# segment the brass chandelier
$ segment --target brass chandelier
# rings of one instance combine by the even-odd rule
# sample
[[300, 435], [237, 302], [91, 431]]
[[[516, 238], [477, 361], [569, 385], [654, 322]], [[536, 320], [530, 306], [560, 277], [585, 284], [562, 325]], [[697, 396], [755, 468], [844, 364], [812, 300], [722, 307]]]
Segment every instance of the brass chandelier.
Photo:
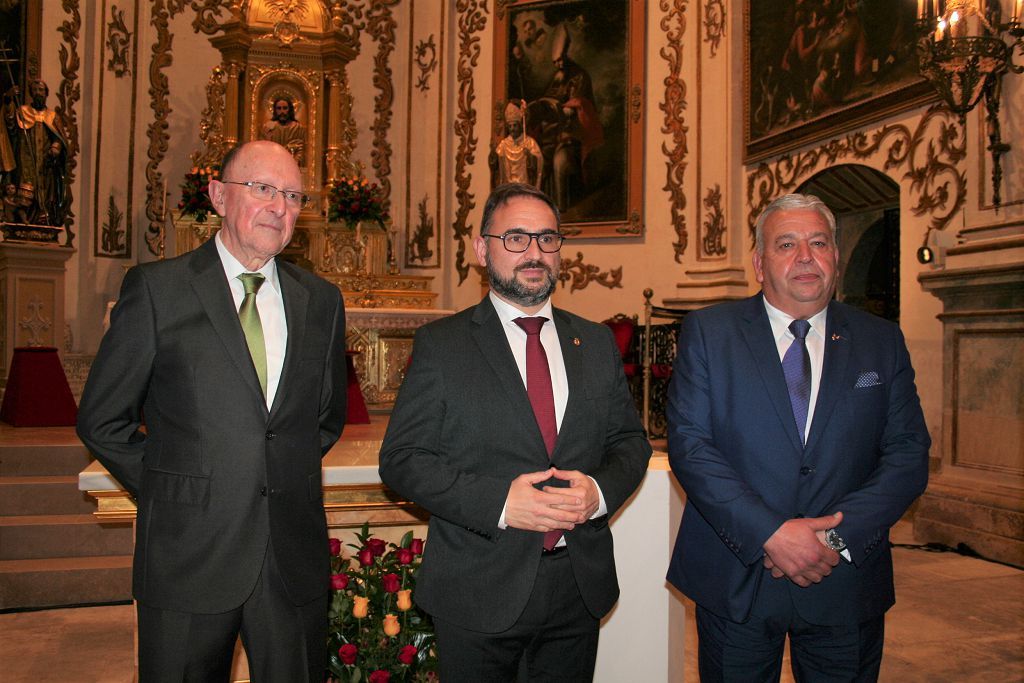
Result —
[[962, 122], [981, 99], [985, 99], [987, 132], [989, 140], [988, 150], [992, 156], [993, 205], [997, 208], [1002, 204], [1000, 188], [1002, 176], [1000, 157], [1010, 149], [1010, 145], [1002, 140], [998, 115], [1000, 102], [1002, 76], [1009, 71], [1024, 73], [1024, 65], [1016, 65], [1013, 60], [1016, 50], [1024, 56], [1024, 28], [1021, 15], [1024, 0], [1013, 0], [1014, 10], [1010, 22], [1001, 22], [1000, 0], [918, 0], [918, 22], [920, 33], [918, 48], [920, 72], [929, 81], [948, 107], [960, 116]]

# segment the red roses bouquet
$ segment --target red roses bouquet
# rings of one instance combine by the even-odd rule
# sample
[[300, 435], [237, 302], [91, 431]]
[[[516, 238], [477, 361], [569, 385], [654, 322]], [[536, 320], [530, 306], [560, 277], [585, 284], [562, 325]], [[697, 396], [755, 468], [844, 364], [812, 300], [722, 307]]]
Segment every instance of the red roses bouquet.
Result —
[[362, 221], [375, 221], [382, 227], [390, 217], [383, 189], [376, 183], [369, 183], [366, 178], [350, 177], [341, 177], [329, 187], [327, 197], [329, 221], [342, 221], [354, 229], [355, 225]]
[[185, 175], [185, 179], [181, 186], [182, 194], [178, 207], [182, 214], [194, 216], [195, 221], [200, 223], [205, 222], [207, 214], [214, 211], [208, 194], [209, 180], [219, 179], [220, 167], [215, 165], [203, 168], [193, 167], [190, 172]]
[[340, 540], [331, 538], [331, 597], [328, 642], [330, 675], [342, 683], [365, 681], [372, 683], [390, 683], [435, 680], [437, 664], [432, 623], [428, 616], [413, 605], [414, 576], [423, 552], [423, 540], [414, 538], [411, 531], [405, 534], [398, 545], [370, 536], [367, 523], [357, 535], [358, 544], [348, 544], [355, 551], [345, 558]]

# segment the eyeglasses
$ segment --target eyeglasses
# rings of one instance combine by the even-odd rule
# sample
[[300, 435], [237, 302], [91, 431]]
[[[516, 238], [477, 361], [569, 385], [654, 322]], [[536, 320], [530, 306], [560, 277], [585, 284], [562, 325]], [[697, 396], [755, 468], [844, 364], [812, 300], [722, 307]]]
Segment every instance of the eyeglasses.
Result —
[[564, 236], [555, 232], [532, 233], [526, 232], [508, 232], [502, 235], [484, 234], [480, 236], [501, 239], [506, 250], [513, 253], [521, 253], [528, 250], [532, 240], [536, 240], [541, 251], [545, 253], [554, 253], [559, 251], [564, 240]]
[[242, 182], [221, 180], [225, 184], [234, 184], [248, 187], [251, 195], [257, 199], [268, 202], [273, 201], [280, 192], [288, 205], [302, 209], [306, 207], [309, 201], [309, 196], [299, 191], [293, 190], [283, 190], [268, 184], [255, 181], [250, 181]]

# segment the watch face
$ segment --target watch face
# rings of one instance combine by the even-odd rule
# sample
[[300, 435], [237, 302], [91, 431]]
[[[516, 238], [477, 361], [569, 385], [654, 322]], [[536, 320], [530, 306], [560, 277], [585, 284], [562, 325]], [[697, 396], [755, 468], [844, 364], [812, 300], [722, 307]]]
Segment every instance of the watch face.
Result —
[[835, 529], [829, 529], [826, 533], [826, 540], [831, 549], [838, 551], [845, 549], [846, 545]]

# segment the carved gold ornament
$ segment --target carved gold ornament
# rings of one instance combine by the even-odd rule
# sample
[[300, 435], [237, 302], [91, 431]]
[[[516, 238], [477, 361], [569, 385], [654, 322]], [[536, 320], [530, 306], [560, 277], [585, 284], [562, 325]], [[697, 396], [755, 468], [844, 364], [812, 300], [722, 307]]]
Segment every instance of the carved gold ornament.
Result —
[[582, 252], [577, 252], [577, 258], [570, 260], [561, 260], [560, 271], [557, 277], [563, 288], [567, 282], [571, 282], [570, 292], [585, 289], [592, 281], [610, 289], [617, 288], [622, 288], [622, 265], [602, 273], [599, 266], [584, 263]]
[[478, 113], [473, 105], [476, 98], [473, 71], [477, 64], [481, 51], [481, 41], [479, 35], [487, 26], [487, 0], [457, 0], [459, 48], [459, 56], [457, 66], [458, 94], [458, 109], [454, 126], [458, 142], [456, 157], [455, 177], [457, 206], [455, 219], [452, 225], [454, 239], [457, 243], [455, 267], [459, 277], [458, 285], [462, 284], [468, 276], [469, 266], [466, 261], [466, 240], [472, 232], [472, 226], [467, 225], [468, 215], [475, 206], [474, 195], [468, 190], [473, 176], [469, 170], [474, 163], [478, 141], [474, 129]]
[[830, 166], [843, 159], [867, 159], [881, 152], [886, 156], [882, 169], [888, 172], [898, 168], [904, 171], [902, 179], [911, 181], [910, 192], [917, 200], [911, 211], [915, 216], [932, 215], [928, 230], [944, 230], [966, 201], [966, 173], [957, 168], [966, 155], [966, 131], [957, 116], [941, 105], [934, 105], [926, 111], [913, 131], [903, 124], [885, 125], [870, 133], [856, 132], [831, 140], [816, 147], [796, 154], [786, 154], [770, 162], [762, 162], [747, 178], [748, 225], [752, 244], [757, 217], [779, 195], [793, 191], [803, 178], [812, 175], [823, 166]]
[[81, 89], [78, 80], [78, 71], [80, 67], [80, 58], [78, 52], [78, 40], [81, 28], [81, 18], [78, 0], [62, 0], [62, 8], [71, 18], [62, 22], [58, 30], [63, 39], [59, 47], [59, 59], [62, 79], [57, 92], [58, 106], [56, 110], [62, 120], [65, 129], [67, 146], [66, 155], [67, 172], [65, 180], [66, 209], [64, 224], [66, 236], [64, 246], [73, 247], [75, 234], [72, 228], [75, 215], [72, 209], [73, 203], [73, 187], [79, 147], [79, 131], [75, 105], [81, 97]]
[[686, 166], [685, 159], [688, 153], [686, 138], [688, 127], [684, 125], [683, 113], [686, 107], [686, 86], [680, 76], [683, 56], [682, 38], [685, 32], [686, 25], [684, 13], [688, 0], [664, 0], [660, 0], [660, 10], [666, 13], [659, 23], [668, 43], [659, 52], [669, 65], [669, 75], [664, 78], [665, 91], [664, 100], [658, 107], [664, 112], [664, 122], [661, 133], [672, 135], [672, 147], [662, 143], [662, 150], [668, 159], [666, 163], [666, 185], [662, 188], [669, 193], [671, 216], [677, 239], [673, 244], [675, 262], [680, 263], [688, 243], [685, 212], [686, 198], [682, 188]]

